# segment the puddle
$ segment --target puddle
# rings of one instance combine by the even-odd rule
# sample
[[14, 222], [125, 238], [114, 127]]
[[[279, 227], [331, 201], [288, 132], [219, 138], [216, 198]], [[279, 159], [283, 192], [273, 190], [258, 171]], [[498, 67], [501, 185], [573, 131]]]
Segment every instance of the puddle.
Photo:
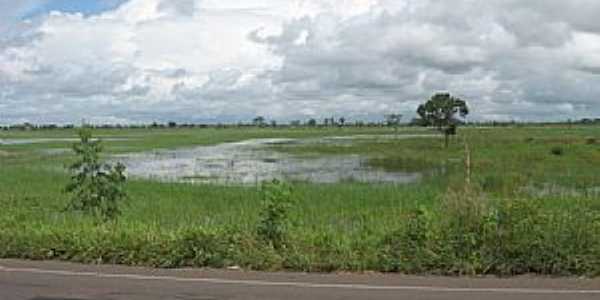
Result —
[[128, 175], [139, 178], [153, 179], [163, 181], [171, 181], [201, 183], [236, 184], [249, 185], [276, 178], [291, 181], [303, 181], [317, 183], [332, 183], [349, 181], [379, 183], [411, 183], [419, 181], [423, 175], [418, 172], [392, 172], [367, 165], [368, 157], [357, 155], [348, 155], [316, 157], [300, 157], [274, 151], [268, 148], [275, 144], [285, 144], [306, 143], [308, 140], [284, 139], [255, 139], [246, 141], [185, 149], [156, 151], [121, 155], [116, 156], [116, 160], [121, 161], [127, 168]]

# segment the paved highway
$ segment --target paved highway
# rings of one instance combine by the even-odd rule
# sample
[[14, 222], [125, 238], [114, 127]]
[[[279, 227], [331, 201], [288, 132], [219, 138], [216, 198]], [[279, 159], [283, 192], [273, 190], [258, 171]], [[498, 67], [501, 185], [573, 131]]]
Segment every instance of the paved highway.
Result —
[[521, 300], [600, 299], [600, 280], [569, 278], [543, 278], [530, 276], [507, 279], [487, 278], [462, 278], [422, 277], [376, 274], [316, 274], [270, 273], [212, 270], [185, 269], [181, 270], [162, 270], [114, 266], [93, 266], [53, 262], [34, 262], [11, 260], [0, 260], [0, 300], [170, 300], [249, 299], [283, 299], [287, 300], [314, 299], [454, 299], [458, 300], [483, 299], [489, 300], [502, 299]]

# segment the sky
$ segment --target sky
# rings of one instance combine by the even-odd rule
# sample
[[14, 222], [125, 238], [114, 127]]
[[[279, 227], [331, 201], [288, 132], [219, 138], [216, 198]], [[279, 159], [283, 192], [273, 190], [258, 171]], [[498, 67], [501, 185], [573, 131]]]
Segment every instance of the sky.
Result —
[[382, 120], [385, 114], [402, 113], [407, 121], [414, 116], [416, 107], [436, 92], [448, 92], [467, 101], [471, 109], [470, 120], [527, 121], [545, 121], [600, 117], [600, 24], [597, 20], [600, 1], [592, 0], [296, 0], [0, 0], [0, 124], [19, 123], [73, 123], [83, 119], [95, 123], [202, 122], [246, 122], [259, 115], [280, 121], [344, 116], [348, 120]]
[[125, 2], [125, 0], [41, 0], [33, 3], [36, 4], [29, 8], [26, 13], [19, 16], [21, 18], [27, 18], [45, 14], [52, 11], [59, 11], [67, 13], [80, 13], [86, 15], [92, 15], [116, 8], [121, 4]]

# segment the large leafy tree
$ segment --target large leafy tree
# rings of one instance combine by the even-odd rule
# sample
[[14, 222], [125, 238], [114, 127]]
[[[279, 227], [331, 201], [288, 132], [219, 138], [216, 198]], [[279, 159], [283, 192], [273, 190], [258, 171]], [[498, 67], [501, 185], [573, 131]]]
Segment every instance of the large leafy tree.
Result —
[[449, 136], [456, 134], [456, 128], [461, 122], [460, 118], [464, 118], [470, 113], [466, 102], [463, 100], [452, 96], [448, 93], [438, 93], [433, 96], [425, 103], [418, 107], [417, 112], [420, 118], [420, 123], [425, 126], [434, 126], [440, 131], [444, 133], [445, 139], [445, 146], [448, 147]]

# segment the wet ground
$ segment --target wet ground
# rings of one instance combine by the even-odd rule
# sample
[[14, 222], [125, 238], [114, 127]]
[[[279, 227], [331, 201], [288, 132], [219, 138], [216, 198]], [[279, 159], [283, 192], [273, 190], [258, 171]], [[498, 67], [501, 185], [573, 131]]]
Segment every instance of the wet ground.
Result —
[[271, 180], [275, 178], [291, 181], [302, 181], [316, 183], [361, 182], [401, 183], [410, 183], [419, 181], [423, 175], [419, 172], [409, 172], [387, 171], [382, 168], [374, 168], [367, 164], [368, 157], [357, 155], [330, 155], [318, 157], [310, 156], [305, 157], [282, 153], [272, 150], [269, 146], [280, 144], [289, 145], [311, 143], [351, 143], [356, 139], [373, 139], [406, 138], [415, 136], [390, 137], [386, 136], [357, 136], [353, 137], [336, 137], [317, 139], [300, 140], [292, 139], [256, 139], [239, 142], [174, 150], [166, 150], [120, 155], [116, 159], [125, 164], [129, 176], [140, 178], [153, 179], [163, 181], [174, 181], [200, 183], [243, 184], [255, 184], [265, 180]]

